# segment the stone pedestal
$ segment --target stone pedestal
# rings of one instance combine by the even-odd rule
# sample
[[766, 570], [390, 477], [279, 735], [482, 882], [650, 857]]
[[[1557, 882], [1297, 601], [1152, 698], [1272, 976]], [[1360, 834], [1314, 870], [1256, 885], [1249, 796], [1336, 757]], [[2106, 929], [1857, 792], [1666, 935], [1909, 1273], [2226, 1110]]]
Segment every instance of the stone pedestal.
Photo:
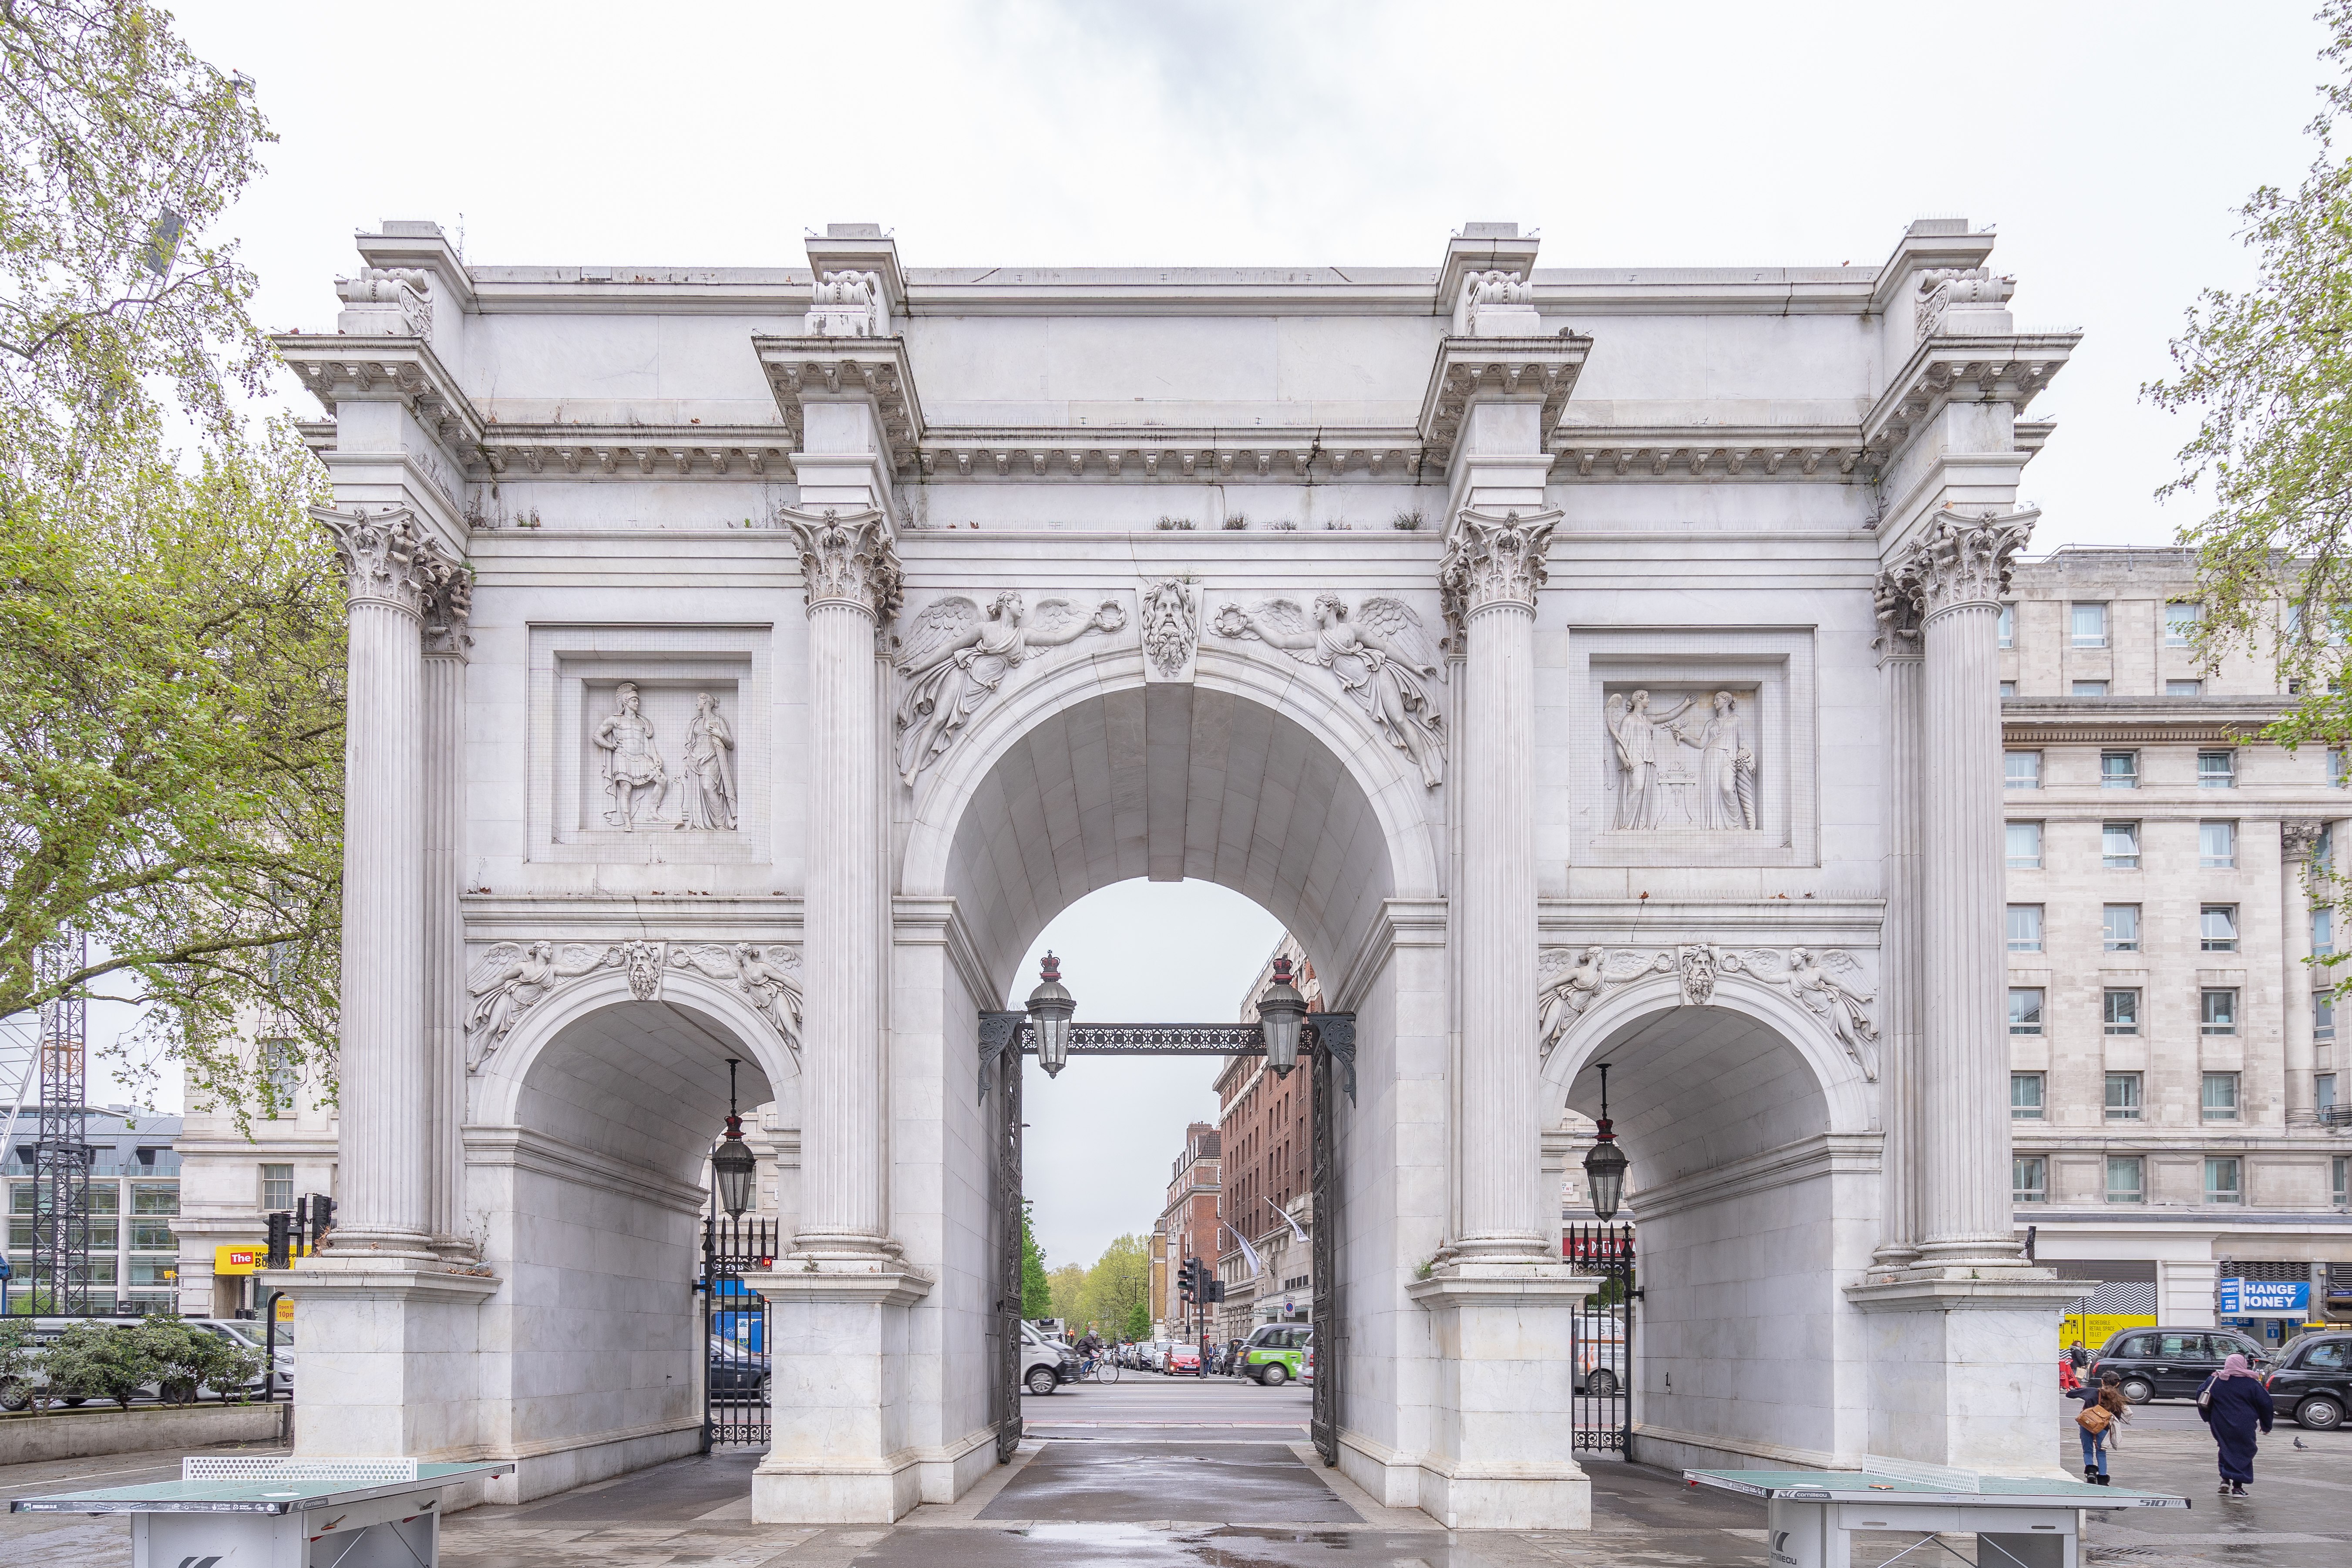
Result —
[[2062, 1475], [2051, 1436], [2058, 1427], [2059, 1394], [2055, 1371], [2058, 1315], [2066, 1302], [2093, 1288], [2039, 1268], [2000, 1268], [1979, 1270], [1980, 1278], [1909, 1279], [1845, 1288], [1846, 1300], [1864, 1316], [1865, 1346], [1873, 1374], [1867, 1441], [1872, 1467], [1933, 1479], [1947, 1471], [2010, 1476]]
[[770, 1326], [772, 1444], [753, 1478], [752, 1518], [761, 1523], [890, 1523], [906, 1515], [921, 1500], [920, 1456], [910, 1430], [908, 1310], [929, 1292], [931, 1280], [908, 1270], [877, 1268], [859, 1275], [811, 1268], [743, 1277], [745, 1283], [776, 1306]]
[[1439, 1359], [1439, 1389], [1431, 1445], [1423, 1458], [1420, 1507], [1447, 1529], [1587, 1529], [1591, 1523], [1591, 1482], [1574, 1458], [1574, 1320], [1584, 1297], [1600, 1285], [1557, 1264], [1516, 1265], [1465, 1262], [1406, 1287], [1408, 1295], [1430, 1312]]
[[401, 1259], [335, 1257], [331, 1254], [303, 1259], [299, 1269], [257, 1273], [259, 1299], [281, 1289], [294, 1301], [302, 1337], [295, 1398], [296, 1453], [300, 1457], [410, 1457], [431, 1459], [471, 1457], [486, 1439], [478, 1413], [486, 1389], [478, 1365], [480, 1307], [502, 1284], [494, 1277]]

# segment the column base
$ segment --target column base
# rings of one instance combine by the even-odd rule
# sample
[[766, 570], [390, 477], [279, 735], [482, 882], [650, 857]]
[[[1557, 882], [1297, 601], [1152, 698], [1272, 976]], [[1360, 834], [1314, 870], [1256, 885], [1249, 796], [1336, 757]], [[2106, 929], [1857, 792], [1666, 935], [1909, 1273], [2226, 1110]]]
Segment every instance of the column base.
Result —
[[283, 1289], [294, 1302], [303, 1341], [295, 1394], [297, 1456], [470, 1458], [484, 1438], [478, 1415], [483, 1390], [476, 1358], [480, 1307], [504, 1282], [486, 1273], [460, 1272], [437, 1262], [326, 1255], [304, 1259], [297, 1269], [259, 1272], [255, 1276], [260, 1298]]
[[744, 1283], [773, 1304], [769, 1329], [772, 1399], [772, 1447], [753, 1476], [752, 1518], [760, 1523], [815, 1524], [892, 1523], [921, 1501], [922, 1456], [907, 1438], [911, 1391], [907, 1387], [908, 1310], [928, 1295], [934, 1283], [927, 1275], [872, 1259], [860, 1266], [798, 1254], [784, 1271], [743, 1276]]
[[1432, 1313], [1440, 1358], [1440, 1380], [1432, 1447], [1421, 1459], [1420, 1507], [1447, 1529], [1589, 1529], [1591, 1516], [1591, 1482], [1573, 1456], [1574, 1317], [1599, 1281], [1555, 1262], [1482, 1262], [1465, 1259], [1445, 1265], [1406, 1287], [1407, 1294]]

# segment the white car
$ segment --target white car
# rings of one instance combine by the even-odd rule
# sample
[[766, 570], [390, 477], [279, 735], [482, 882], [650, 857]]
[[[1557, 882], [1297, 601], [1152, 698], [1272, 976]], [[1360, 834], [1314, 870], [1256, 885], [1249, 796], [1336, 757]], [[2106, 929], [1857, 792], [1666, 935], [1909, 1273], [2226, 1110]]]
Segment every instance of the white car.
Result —
[[1060, 1384], [1075, 1378], [1077, 1362], [1074, 1352], [1042, 1334], [1034, 1326], [1024, 1321], [1022, 1324], [1022, 1384], [1029, 1394], [1042, 1396], [1055, 1393]]

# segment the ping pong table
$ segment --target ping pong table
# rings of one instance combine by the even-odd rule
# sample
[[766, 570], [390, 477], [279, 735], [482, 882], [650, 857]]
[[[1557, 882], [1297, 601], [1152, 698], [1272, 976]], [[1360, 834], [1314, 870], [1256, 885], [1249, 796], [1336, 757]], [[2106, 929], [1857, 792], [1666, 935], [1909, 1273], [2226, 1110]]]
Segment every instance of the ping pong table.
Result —
[[1923, 1565], [1937, 1552], [1958, 1558], [1937, 1537], [1945, 1533], [1975, 1533], [1978, 1568], [2078, 1568], [2081, 1510], [2189, 1508], [2187, 1498], [2061, 1479], [1980, 1477], [1967, 1484], [1919, 1481], [1859, 1471], [1690, 1470], [1683, 1472], [1690, 1484], [1765, 1500], [1769, 1506], [1767, 1562], [1774, 1568], [1851, 1568], [1853, 1532], [1864, 1530], [1915, 1536], [1877, 1568], [1918, 1552]]
[[408, 1458], [300, 1458], [222, 1456], [184, 1458], [180, 1480], [12, 1500], [10, 1512], [131, 1516], [135, 1568], [437, 1568], [440, 1493], [445, 1488], [507, 1472], [512, 1463], [428, 1463]]

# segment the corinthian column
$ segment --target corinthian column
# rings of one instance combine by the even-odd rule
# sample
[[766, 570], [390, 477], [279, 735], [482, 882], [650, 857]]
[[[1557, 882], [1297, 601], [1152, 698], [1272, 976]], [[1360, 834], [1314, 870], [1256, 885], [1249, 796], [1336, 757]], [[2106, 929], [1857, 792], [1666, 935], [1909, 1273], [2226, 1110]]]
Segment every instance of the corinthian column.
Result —
[[422, 623], [427, 604], [465, 596], [466, 573], [420, 532], [407, 510], [318, 510], [312, 515], [333, 534], [348, 585], [346, 793], [341, 1010], [341, 1221], [334, 1237], [335, 1253], [430, 1259], [428, 1073], [424, 1041], [424, 749], [421, 721]]
[[470, 579], [461, 571], [425, 605], [422, 670], [424, 889], [423, 1016], [427, 1106], [427, 1223], [435, 1249], [446, 1258], [472, 1258], [476, 1248], [465, 1230], [463, 1126], [466, 1108], [463, 891], [465, 698]]
[[883, 1172], [883, 997], [887, 913], [884, 868], [883, 733], [876, 672], [875, 633], [899, 603], [899, 570], [887, 513], [866, 510], [783, 514], [799, 545], [807, 598], [811, 740], [808, 867], [804, 905], [802, 1204], [794, 1257], [863, 1262], [898, 1250], [887, 1235]]
[[1461, 1023], [1458, 1228], [1450, 1253], [1462, 1261], [1557, 1261], [1549, 1240], [1556, 1194], [1547, 1194], [1539, 1156], [1542, 1129], [1535, 1011], [1538, 952], [1533, 809], [1533, 632], [1536, 594], [1545, 582], [1545, 552], [1559, 513], [1490, 515], [1468, 509], [1457, 514], [1440, 574], [1448, 616], [1468, 645], [1453, 763], [1463, 853], [1454, 897]]
[[1936, 750], [1924, 767], [1922, 837], [1926, 996], [1918, 1102], [1922, 1159], [1917, 1172], [1924, 1267], [2020, 1263], [2012, 1231], [2006, 1046], [2001, 724], [1998, 687], [1998, 616], [2012, 558], [2028, 539], [2033, 513], [1977, 520], [1945, 511], [1895, 567], [1914, 588], [1924, 622], [1924, 732]]
[[1885, 1143], [1881, 1164], [1882, 1236], [1872, 1260], [1881, 1267], [1902, 1267], [1916, 1260], [1918, 1227], [1916, 1203], [1922, 942], [1920, 896], [1923, 664], [1916, 581], [1899, 570], [1882, 572], [1875, 596], [1879, 630], [1877, 647], [1887, 682], [1891, 762], [1881, 990], [1885, 1048], [1882, 1081]]
[[2314, 976], [2310, 964], [2312, 900], [2305, 876], [2323, 826], [2319, 819], [2286, 819], [2280, 823], [2282, 856], [2282, 1008], [2284, 1106], [2289, 1112], [2309, 1111], [2315, 1107], [2315, 1058], [2311, 1000]]

